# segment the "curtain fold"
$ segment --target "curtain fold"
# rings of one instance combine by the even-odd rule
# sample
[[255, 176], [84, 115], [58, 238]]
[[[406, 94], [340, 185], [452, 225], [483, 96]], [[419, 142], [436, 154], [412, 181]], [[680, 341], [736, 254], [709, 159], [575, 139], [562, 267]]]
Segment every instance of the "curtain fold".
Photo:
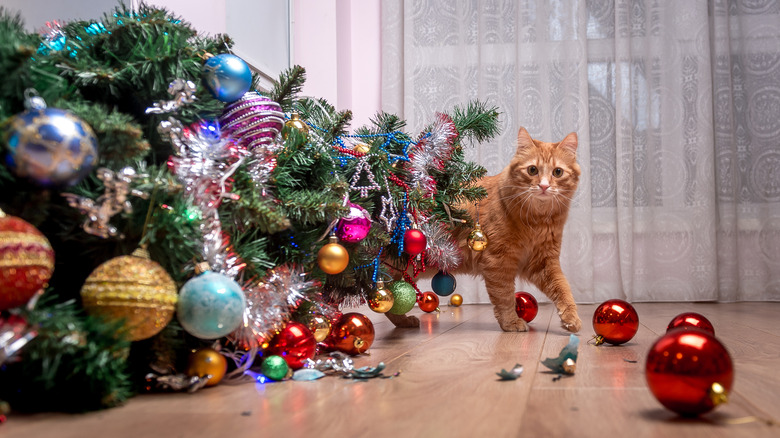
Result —
[[[707, 301], [780, 300], [780, 0], [663, 2], [635, 0], [542, 1], [394, 0], [382, 2], [383, 109], [408, 119], [411, 131], [422, 129], [437, 110], [447, 110], [476, 98], [500, 107], [502, 134], [489, 143], [467, 149], [468, 158], [485, 166], [490, 174], [498, 173], [514, 155], [517, 128], [525, 126], [534, 138], [555, 142], [574, 130], [581, 139], [577, 157], [584, 172], [565, 231], [561, 262], [579, 303], [591, 303], [619, 297], [632, 301]], [[458, 292], [469, 302], [488, 302], [482, 279], [459, 278]], [[531, 285], [517, 284], [518, 290], [527, 290], [544, 299]]]

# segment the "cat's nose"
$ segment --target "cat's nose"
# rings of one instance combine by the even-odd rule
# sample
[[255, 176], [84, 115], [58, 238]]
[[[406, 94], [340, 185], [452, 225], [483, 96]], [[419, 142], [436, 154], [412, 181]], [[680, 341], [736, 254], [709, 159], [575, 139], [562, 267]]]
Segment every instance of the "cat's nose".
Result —
[[549, 184], [543, 183], [541, 183], [538, 185], [542, 192], [543, 193], [545, 193], [548, 188], [549, 188]]

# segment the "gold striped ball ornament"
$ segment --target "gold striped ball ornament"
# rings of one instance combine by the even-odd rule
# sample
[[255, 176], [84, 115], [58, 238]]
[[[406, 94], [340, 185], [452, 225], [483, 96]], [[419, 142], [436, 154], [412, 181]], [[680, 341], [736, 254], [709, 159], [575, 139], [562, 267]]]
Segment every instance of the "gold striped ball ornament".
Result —
[[166, 271], [158, 264], [150, 259], [148, 253], [142, 249], [138, 249], [132, 255], [116, 257], [100, 265], [90, 274], [81, 290], [83, 305], [89, 314], [103, 317], [108, 320], [117, 320], [124, 319], [128, 337], [133, 341], [147, 339], [159, 333], [172, 319], [178, 298], [176, 285]]
[[5, 215], [0, 209], [0, 311], [25, 305], [40, 289], [46, 287], [54, 268], [54, 252], [49, 242], [43, 234], [32, 225], [17, 217]]

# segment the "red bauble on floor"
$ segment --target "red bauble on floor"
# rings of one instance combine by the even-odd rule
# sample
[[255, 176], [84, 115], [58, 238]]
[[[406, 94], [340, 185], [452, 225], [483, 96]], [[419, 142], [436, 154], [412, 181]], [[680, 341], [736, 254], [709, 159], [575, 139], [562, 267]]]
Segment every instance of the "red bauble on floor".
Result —
[[673, 330], [657, 340], [648, 353], [646, 365], [646, 380], [651, 391], [658, 401], [667, 408], [683, 416], [694, 416], [708, 412], [724, 401], [732, 386], [734, 377], [732, 360], [726, 348], [712, 335], [700, 329]]
[[430, 313], [434, 311], [438, 308], [439, 304], [439, 298], [435, 293], [431, 292], [425, 292], [418, 298], [418, 304], [419, 308], [425, 312]]
[[667, 332], [676, 328], [688, 329], [693, 328], [700, 329], [708, 332], [713, 335], [715, 335], [714, 328], [710, 321], [702, 315], [694, 312], [686, 312], [678, 315], [672, 319], [667, 328]]
[[520, 291], [515, 293], [516, 307], [517, 315], [526, 322], [531, 322], [536, 316], [538, 312], [538, 304], [534, 296], [528, 292]]
[[632, 305], [623, 300], [616, 299], [606, 301], [597, 307], [594, 313], [592, 322], [594, 330], [597, 336], [596, 345], [606, 342], [615, 345], [622, 344], [632, 339], [638, 330], [639, 322], [638, 314]]
[[299, 322], [293, 321], [288, 321], [284, 328], [277, 334], [271, 342], [269, 349], [270, 355], [277, 355], [283, 357], [289, 366], [293, 370], [302, 368], [305, 363], [306, 359], [312, 359], [316, 351], [316, 341], [313, 334], [307, 326]]

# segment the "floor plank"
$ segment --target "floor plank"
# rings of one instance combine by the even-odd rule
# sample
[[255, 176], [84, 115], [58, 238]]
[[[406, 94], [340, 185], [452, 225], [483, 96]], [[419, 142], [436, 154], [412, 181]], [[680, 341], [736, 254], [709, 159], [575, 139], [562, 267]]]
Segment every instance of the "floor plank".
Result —
[[[713, 438], [780, 436], [780, 381], [775, 377], [780, 360], [780, 336], [776, 322], [780, 303], [636, 303], [641, 325], [633, 340], [620, 346], [593, 345], [591, 320], [595, 305], [580, 305], [582, 325], [576, 375], [559, 378], [540, 364], [541, 359], [556, 356], [569, 340], [552, 305], [544, 303], [527, 333], [501, 333], [489, 305], [442, 306], [440, 313], [426, 314], [412, 310], [422, 320], [420, 329], [397, 329], [383, 316], [365, 308], [353, 309], [368, 316], [374, 322], [376, 337], [369, 354], [355, 358], [356, 367], [386, 363], [386, 374], [401, 373], [398, 377], [357, 382], [332, 376], [312, 382], [291, 381], [263, 384], [221, 385], [192, 394], [149, 394], [136, 397], [123, 407], [82, 415], [43, 414], [25, 415], [13, 413], [0, 428], [2, 438], [53, 436], [60, 438], [165, 436], [190, 438], [239, 435], [300, 437], [323, 436], [394, 436], [449, 437], [472, 436], [547, 436], [600, 437], [617, 434], [638, 437], [676, 436]], [[696, 311], [711, 319], [718, 337], [733, 357], [736, 382], [729, 403], [698, 419], [684, 419], [660, 406], [646, 386], [644, 374], [646, 355], [654, 341], [665, 332], [669, 320], [682, 311]], [[524, 365], [524, 374], [516, 381], [499, 381], [495, 373], [516, 363]], [[774, 426], [750, 417], [774, 421]]]

